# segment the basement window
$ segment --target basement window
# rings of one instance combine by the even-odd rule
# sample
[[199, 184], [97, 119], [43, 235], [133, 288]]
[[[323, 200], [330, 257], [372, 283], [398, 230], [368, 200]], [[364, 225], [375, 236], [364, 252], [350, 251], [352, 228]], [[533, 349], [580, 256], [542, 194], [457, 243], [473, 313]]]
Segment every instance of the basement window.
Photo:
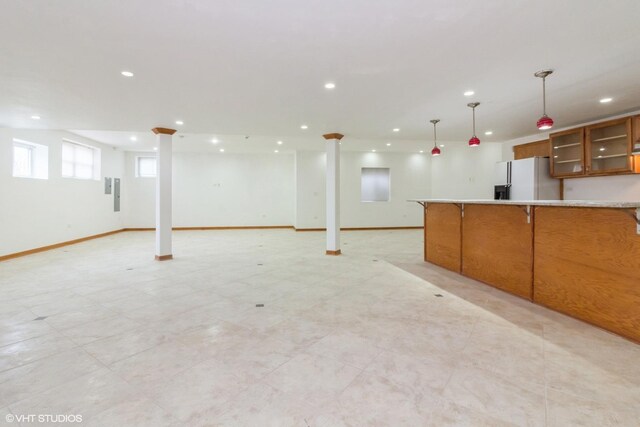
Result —
[[136, 158], [136, 177], [147, 177], [151, 178], [156, 177], [157, 173], [157, 161], [156, 157], [148, 156], [140, 156]]
[[68, 140], [63, 140], [62, 145], [62, 177], [81, 179], [89, 179], [100, 180], [100, 161], [101, 157], [100, 149], [87, 145], [78, 143]]
[[389, 202], [390, 196], [390, 168], [361, 168], [361, 202]]
[[17, 139], [13, 139], [13, 176], [23, 178], [48, 179], [48, 147], [44, 145], [32, 143], [27, 141]]

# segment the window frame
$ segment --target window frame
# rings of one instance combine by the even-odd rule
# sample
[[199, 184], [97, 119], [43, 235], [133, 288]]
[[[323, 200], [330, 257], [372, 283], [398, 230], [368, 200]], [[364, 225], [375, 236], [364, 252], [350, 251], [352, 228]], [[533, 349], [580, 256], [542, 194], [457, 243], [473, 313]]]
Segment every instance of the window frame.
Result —
[[[135, 157], [135, 174], [136, 178], [156, 178], [157, 176], [157, 156], [153, 155], [140, 155]], [[143, 159], [153, 159], [155, 164], [155, 167], [153, 175], [142, 175], [140, 172], [140, 161]]]
[[[35, 178], [35, 153], [36, 147], [29, 143], [14, 139], [12, 145], [12, 176], [19, 178]], [[16, 154], [15, 152], [16, 148], [20, 148], [28, 150], [29, 160], [28, 158], [29, 166], [29, 173], [26, 175], [16, 174]]]
[[[362, 166], [360, 170], [360, 203], [390, 203], [392, 198], [391, 191], [391, 171], [389, 167], [366, 167]], [[384, 189], [386, 194], [386, 200], [365, 200], [365, 179], [369, 174], [365, 173], [365, 170], [382, 170], [386, 171], [386, 189]], [[374, 190], [371, 190], [372, 194], [378, 193]]]
[[[67, 139], [63, 139], [61, 149], [61, 177], [66, 178], [84, 180], [101, 180], [101, 155], [100, 148], [86, 144]], [[91, 176], [87, 177], [83, 176], [78, 176], [77, 169], [78, 166], [88, 166], [88, 164], [79, 163], [76, 154], [77, 147], [84, 148], [90, 150], [92, 160], [91, 165]], [[65, 145], [73, 147], [73, 158], [70, 162], [64, 159], [64, 155]], [[71, 163], [72, 171], [72, 175], [65, 175], [64, 168], [64, 163]]]

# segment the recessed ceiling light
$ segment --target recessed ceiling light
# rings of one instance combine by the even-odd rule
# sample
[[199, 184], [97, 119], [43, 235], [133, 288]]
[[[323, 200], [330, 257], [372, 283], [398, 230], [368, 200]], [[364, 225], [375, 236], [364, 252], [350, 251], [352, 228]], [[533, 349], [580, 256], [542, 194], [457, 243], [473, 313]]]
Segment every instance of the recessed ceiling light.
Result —
[[185, 123], [181, 120], [176, 120], [175, 124], [178, 125], [182, 125]]
[[598, 150], [601, 151], [605, 151], [606, 150], [605, 147], [602, 147]]
[[306, 125], [301, 125], [300, 128], [304, 130], [308, 129], [308, 126]]
[[134, 73], [129, 71], [122, 71], [121, 74], [122, 75], [126, 77], [133, 77], [134, 75]]
[[468, 97], [473, 95], [476, 93], [472, 90], [468, 90], [463, 93], [463, 95]]
[[391, 143], [387, 143], [386, 146], [391, 146]]
[[280, 140], [278, 141], [277, 142], [278, 145], [282, 145], [283, 143], [284, 142]]
[[335, 87], [335, 83], [330, 82], [328, 83], [327, 83], [323, 86], [327, 89], [334, 89]]
[[220, 150], [219, 150], [221, 153], [225, 151], [225, 149], [224, 148], [220, 148]]
[[375, 153], [377, 151], [374, 149], [370, 150]]
[[492, 135], [493, 133], [493, 131], [487, 131], [486, 130], [485, 135]]
[[442, 148], [446, 146], [443, 144], [438, 145]]
[[135, 136], [131, 136], [130, 139], [132, 141], [137, 141], [137, 137]]
[[214, 144], [218, 144], [219, 142], [220, 141], [216, 138], [214, 138], [210, 141]]
[[605, 97], [607, 98], [603, 98], [598, 102], [603, 103], [608, 103], [612, 101], [613, 99], [609, 97]]
[[398, 132], [401, 130], [399, 128], [395, 128], [394, 127], [393, 132]]
[[279, 150], [274, 150], [274, 153], [279, 153]]
[[33, 115], [32, 114], [31, 119], [36, 120], [40, 120], [41, 118], [41, 117], [37, 115]]
[[420, 150], [419, 153], [424, 153], [424, 151], [422, 150]]
[[153, 147], [153, 150], [156, 151], [157, 151], [157, 147]]

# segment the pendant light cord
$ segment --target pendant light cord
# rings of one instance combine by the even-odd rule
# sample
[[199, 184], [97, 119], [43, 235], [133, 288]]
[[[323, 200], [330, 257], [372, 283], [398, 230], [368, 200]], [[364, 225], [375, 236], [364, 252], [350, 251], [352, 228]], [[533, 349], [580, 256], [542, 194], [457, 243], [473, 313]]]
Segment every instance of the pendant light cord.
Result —
[[476, 130], [475, 113], [475, 105], [472, 109], [473, 119], [473, 137], [476, 137]]
[[543, 84], [543, 116], [546, 116], [546, 76], [542, 78]]
[[436, 127], [436, 123], [433, 124], [434, 128], [434, 147], [437, 147], [437, 140]]

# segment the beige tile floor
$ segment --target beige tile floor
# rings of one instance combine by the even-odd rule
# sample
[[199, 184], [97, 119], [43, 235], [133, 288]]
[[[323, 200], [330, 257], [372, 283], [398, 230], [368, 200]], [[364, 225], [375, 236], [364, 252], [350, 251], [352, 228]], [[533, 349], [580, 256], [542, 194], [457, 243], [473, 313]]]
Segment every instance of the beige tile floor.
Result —
[[40, 414], [80, 414], [85, 426], [503, 426], [636, 426], [640, 425], [640, 346], [610, 334], [423, 262], [421, 231], [343, 232], [343, 257], [324, 256], [324, 233], [297, 233], [288, 230], [200, 231], [174, 233], [174, 261], [153, 262], [153, 233], [130, 232], [0, 263], [0, 425], [11, 415]]

